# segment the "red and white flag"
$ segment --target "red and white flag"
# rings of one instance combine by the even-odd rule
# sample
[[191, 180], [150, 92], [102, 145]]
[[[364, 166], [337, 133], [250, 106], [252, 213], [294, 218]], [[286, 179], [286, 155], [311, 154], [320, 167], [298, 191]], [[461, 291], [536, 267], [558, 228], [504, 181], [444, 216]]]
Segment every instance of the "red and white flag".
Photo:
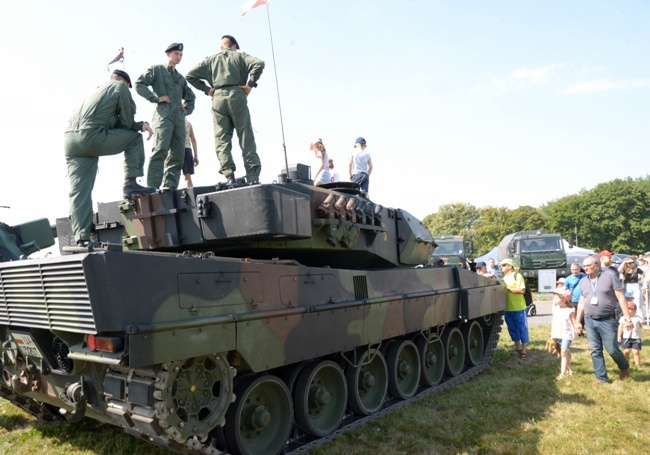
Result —
[[248, 11], [257, 7], [267, 4], [267, 0], [249, 0], [241, 7], [243, 11], [242, 16], [245, 16]]

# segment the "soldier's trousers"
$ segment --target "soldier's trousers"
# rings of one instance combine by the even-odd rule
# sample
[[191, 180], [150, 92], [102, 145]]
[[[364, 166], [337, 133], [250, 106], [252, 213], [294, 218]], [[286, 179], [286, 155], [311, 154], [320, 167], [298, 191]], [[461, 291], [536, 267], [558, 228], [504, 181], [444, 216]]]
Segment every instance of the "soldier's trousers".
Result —
[[242, 89], [236, 86], [217, 89], [213, 96], [213, 116], [216, 152], [220, 163], [220, 173], [227, 177], [233, 174], [236, 169], [232, 156], [232, 132], [236, 130], [242, 152], [243, 159], [246, 172], [246, 178], [248, 182], [258, 182], [262, 164], [256, 151], [256, 145], [245, 94]]
[[93, 210], [91, 197], [98, 168], [99, 157], [118, 154], [124, 151], [124, 178], [139, 177], [143, 175], [144, 161], [144, 148], [142, 135], [135, 131], [123, 129], [112, 129], [110, 130], [85, 130], [65, 133], [64, 146], [70, 185], [69, 201], [71, 226], [76, 240], [90, 240]]
[[149, 159], [147, 171], [147, 185], [155, 188], [176, 189], [178, 186], [185, 153], [185, 116], [177, 114], [163, 117], [156, 112], [153, 117], [152, 126], [155, 134], [154, 139], [154, 145]]

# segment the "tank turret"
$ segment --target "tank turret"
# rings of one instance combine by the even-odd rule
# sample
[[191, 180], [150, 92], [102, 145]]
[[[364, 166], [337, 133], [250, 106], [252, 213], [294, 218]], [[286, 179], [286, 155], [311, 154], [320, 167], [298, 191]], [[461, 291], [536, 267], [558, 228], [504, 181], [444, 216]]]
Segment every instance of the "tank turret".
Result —
[[[211, 251], [220, 256], [241, 257], [260, 259], [293, 259], [308, 265], [353, 268], [411, 267], [426, 263], [433, 249], [433, 239], [424, 224], [405, 210], [384, 207], [363, 197], [355, 184], [341, 183], [317, 187], [307, 183], [291, 182], [279, 184], [242, 185], [231, 187], [198, 187], [139, 196], [135, 199], [100, 204], [95, 221], [95, 242], [119, 245], [128, 250], [161, 251]], [[69, 219], [57, 219], [58, 232], [70, 232]], [[61, 247], [74, 244], [72, 237], [59, 234]]]

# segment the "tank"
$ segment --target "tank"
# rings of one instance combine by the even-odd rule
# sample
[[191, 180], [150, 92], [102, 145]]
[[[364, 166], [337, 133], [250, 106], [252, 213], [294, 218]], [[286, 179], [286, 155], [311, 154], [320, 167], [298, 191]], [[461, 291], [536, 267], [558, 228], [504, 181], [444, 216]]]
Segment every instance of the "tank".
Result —
[[456, 266], [427, 267], [434, 243], [426, 227], [404, 209], [384, 207], [365, 198], [354, 183], [317, 187], [295, 174], [282, 183], [200, 187], [157, 193], [99, 205], [94, 218], [93, 244], [83, 249], [75, 246], [67, 217], [55, 221], [61, 255], [34, 259], [3, 256], [0, 271], [1, 396], [40, 418], [76, 420], [87, 417], [123, 428], [129, 434], [182, 454], [273, 454], [306, 450], [375, 415], [469, 378], [489, 366], [500, 332], [506, 292], [498, 283]]

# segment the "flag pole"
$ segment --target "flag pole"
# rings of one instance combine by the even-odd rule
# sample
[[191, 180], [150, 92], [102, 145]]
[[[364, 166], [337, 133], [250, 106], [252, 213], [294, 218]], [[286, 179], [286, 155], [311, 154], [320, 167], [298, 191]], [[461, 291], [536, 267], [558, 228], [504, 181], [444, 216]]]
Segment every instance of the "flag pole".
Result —
[[284, 152], [285, 166], [285, 172], [288, 180], [289, 175], [287, 154], [283, 121], [280, 97], [279, 87], [274, 49], [271, 26], [270, 15], [269, 10], [269, 6], [268, 2], [266, 3], [267, 9], [267, 14], [270, 37], [271, 46], [273, 63], [276, 85], [276, 91], [277, 95], [280, 118], [282, 138], [282, 144]]

